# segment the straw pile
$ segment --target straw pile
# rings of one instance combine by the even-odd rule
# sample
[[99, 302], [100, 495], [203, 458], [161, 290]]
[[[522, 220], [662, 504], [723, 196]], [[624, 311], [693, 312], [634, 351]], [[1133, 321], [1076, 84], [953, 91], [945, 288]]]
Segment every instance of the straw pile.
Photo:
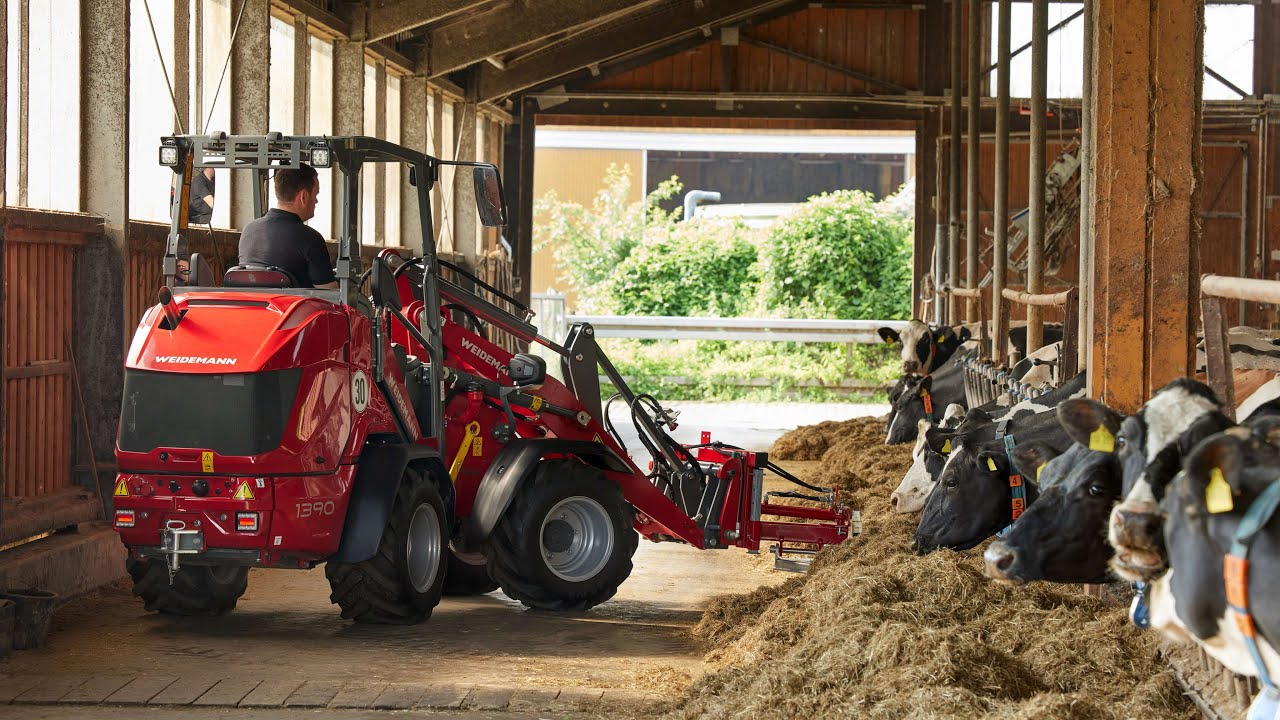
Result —
[[[819, 553], [810, 572], [783, 584], [713, 601], [694, 632], [712, 645], [707, 660], [717, 669], [697, 682], [669, 718], [1040, 718], [1105, 719], [1195, 718], [1194, 708], [1181, 696], [1168, 669], [1157, 659], [1157, 637], [1132, 628], [1123, 609], [1110, 609], [1073, 587], [1042, 584], [1012, 589], [987, 580], [981, 573], [981, 547], [964, 553], [940, 552], [921, 558], [907, 549], [916, 518], [891, 513], [886, 499], [910, 463], [910, 446], [886, 447], [882, 443], [882, 426], [871, 418], [845, 423], [846, 438], [826, 438], [828, 448], [811, 480], [840, 485], [843, 499], [863, 511], [864, 535]], [[815, 447], [828, 429], [807, 428], [809, 440], [791, 447]]]

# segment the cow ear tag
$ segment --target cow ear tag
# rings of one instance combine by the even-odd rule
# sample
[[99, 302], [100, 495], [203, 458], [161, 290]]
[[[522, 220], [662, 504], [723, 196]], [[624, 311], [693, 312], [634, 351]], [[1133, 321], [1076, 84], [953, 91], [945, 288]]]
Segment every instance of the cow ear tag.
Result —
[[987, 463], [989, 470], [993, 471], [997, 471], [997, 466], [992, 458], [988, 458]]
[[944, 343], [945, 337], [943, 336], [939, 336], [936, 341], [937, 342], [935, 343], [940, 345]]
[[1210, 479], [1205, 490], [1205, 499], [1208, 512], [1214, 514], [1232, 511], [1234, 507], [1232, 491], [1229, 485], [1225, 480], [1221, 468], [1215, 467], [1210, 470]]
[[1115, 437], [1105, 425], [1099, 425], [1090, 435], [1089, 449], [1095, 451], [1111, 453], [1114, 452], [1115, 444]]
[[1036, 469], [1036, 480], [1039, 481], [1041, 474], [1043, 470], [1047, 465], [1047, 461], [1039, 465]]
[[952, 450], [951, 446], [951, 442], [949, 438], [944, 441], [941, 451], [942, 454], [949, 454]]

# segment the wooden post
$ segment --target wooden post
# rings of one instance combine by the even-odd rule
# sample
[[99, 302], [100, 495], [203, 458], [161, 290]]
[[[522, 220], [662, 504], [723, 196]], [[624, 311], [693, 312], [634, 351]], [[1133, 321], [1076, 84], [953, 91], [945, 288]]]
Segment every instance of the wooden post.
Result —
[[1197, 217], [1199, 180], [1204, 0], [1177, 0], [1147, 4], [1099, 0], [1095, 8], [1094, 121], [1108, 132], [1098, 134], [1094, 169], [1094, 217], [1093, 360], [1089, 367], [1091, 394], [1122, 412], [1134, 412], [1159, 387], [1194, 370], [1195, 311], [1188, 299], [1198, 296], [1199, 221]]

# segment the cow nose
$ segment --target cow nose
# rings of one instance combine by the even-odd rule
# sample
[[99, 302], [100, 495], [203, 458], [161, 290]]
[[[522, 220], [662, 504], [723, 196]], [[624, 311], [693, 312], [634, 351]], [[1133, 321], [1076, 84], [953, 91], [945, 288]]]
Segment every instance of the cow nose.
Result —
[[920, 365], [919, 361], [903, 361], [903, 369], [904, 373], [914, 373], [918, 372]]
[[891, 496], [890, 501], [891, 507], [896, 510], [898, 508], [900, 501], [900, 497], [898, 493], [894, 492]]
[[1006, 579], [1009, 571], [1012, 567], [1016, 559], [1016, 553], [999, 541], [989, 546], [984, 553], [985, 572], [987, 576], [997, 579]]
[[1155, 542], [1156, 537], [1160, 535], [1162, 531], [1161, 519], [1158, 514], [1149, 512], [1127, 510], [1116, 508], [1116, 521], [1122, 538], [1126, 539], [1126, 544], [1150, 545]]

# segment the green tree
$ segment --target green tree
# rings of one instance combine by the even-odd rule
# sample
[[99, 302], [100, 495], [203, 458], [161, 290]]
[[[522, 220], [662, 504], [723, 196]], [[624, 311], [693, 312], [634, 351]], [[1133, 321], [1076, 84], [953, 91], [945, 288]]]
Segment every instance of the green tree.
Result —
[[757, 292], [758, 281], [755, 270], [757, 250], [748, 237], [748, 229], [740, 223], [700, 216], [689, 222], [652, 222], [646, 227], [643, 239], [612, 273], [611, 283], [618, 313], [625, 314], [685, 316], [693, 315], [738, 316], [751, 305]]
[[911, 263], [910, 222], [877, 207], [872, 197], [864, 192], [844, 190], [815, 196], [773, 227], [761, 251], [762, 300], [766, 309], [794, 317], [825, 317], [845, 319], [906, 319], [910, 312]]

